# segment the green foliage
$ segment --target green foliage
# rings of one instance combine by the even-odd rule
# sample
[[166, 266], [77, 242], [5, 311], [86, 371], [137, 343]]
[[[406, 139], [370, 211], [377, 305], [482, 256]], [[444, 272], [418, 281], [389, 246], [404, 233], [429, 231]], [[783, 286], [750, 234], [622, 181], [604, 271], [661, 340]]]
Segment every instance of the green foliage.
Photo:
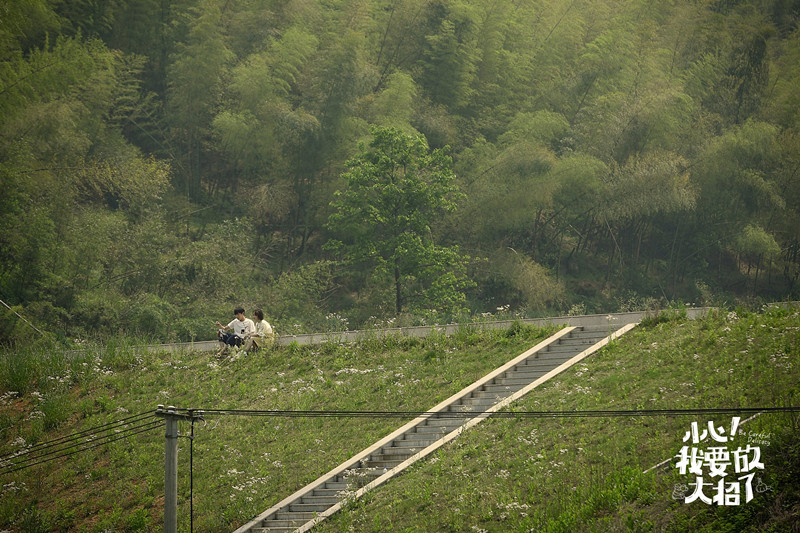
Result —
[[761, 228], [757, 226], [747, 225], [744, 230], [736, 239], [735, 244], [737, 253], [741, 253], [751, 259], [766, 256], [774, 256], [778, 254], [780, 249], [774, 238]]
[[232, 108], [221, 112], [211, 122], [219, 142], [219, 146], [231, 159], [239, 169], [249, 174], [264, 173], [265, 167], [272, 166], [280, 168], [279, 162], [283, 154], [296, 150], [309, 134], [319, 128], [318, 120], [301, 108], [295, 107], [289, 99], [301, 69], [318, 47], [318, 38], [294, 26], [284, 32], [280, 39], [271, 40], [266, 51], [252, 54], [232, 68], [230, 89], [235, 98]]
[[345, 260], [351, 264], [360, 264], [391, 276], [394, 289], [396, 315], [402, 314], [407, 304], [411, 309], [440, 309], [452, 312], [460, 309], [464, 301], [463, 289], [468, 285], [465, 274], [465, 257], [460, 254], [457, 247], [446, 247], [435, 244], [432, 228], [437, 219], [455, 208], [459, 193], [454, 181], [450, 159], [440, 150], [429, 151], [427, 144], [422, 136], [409, 136], [394, 128], [374, 128], [372, 143], [362, 149], [362, 154], [348, 163], [349, 170], [343, 176], [348, 188], [335, 194], [332, 206], [335, 210], [328, 219], [327, 227], [335, 235], [342, 235], [346, 240], [333, 239], [326, 245], [329, 249], [341, 251]]
[[477, 37], [478, 30], [476, 9], [468, 2], [454, 2], [448, 5], [442, 5], [440, 11], [432, 13], [433, 19], [439, 26], [436, 32], [426, 36], [427, 46], [424, 52], [423, 70], [421, 82], [434, 103], [443, 105], [450, 110], [455, 110], [466, 105], [473, 92], [472, 85], [480, 52], [478, 48]]
[[521, 256], [517, 253], [505, 250], [498, 252], [495, 264], [498, 271], [513, 288], [521, 295], [523, 306], [532, 311], [542, 311], [550, 307], [558, 307], [565, 297], [564, 287], [557, 281], [539, 264], [527, 257]]
[[327, 261], [320, 261], [313, 264], [303, 266], [294, 271], [286, 272], [279, 277], [267, 293], [265, 300], [269, 302], [269, 308], [267, 312], [286, 328], [294, 324], [301, 324], [316, 331], [324, 331], [325, 317], [330, 314], [330, 306], [328, 302], [332, 294], [337, 288], [334, 278], [333, 264]]
[[87, 167], [77, 176], [76, 192], [87, 200], [105, 202], [115, 208], [122, 208], [137, 220], [154, 211], [162, 196], [169, 189], [170, 179], [170, 167], [164, 162], [151, 158], [147, 160], [134, 156], [129, 159], [120, 159], [116, 161], [102, 161], [91, 167]]
[[191, 198], [199, 198], [201, 191], [201, 157], [202, 145], [220, 87], [223, 71], [233, 59], [233, 55], [226, 45], [221, 26], [222, 8], [216, 0], [203, 0], [187, 14], [187, 40], [179, 45], [174, 59], [168, 70], [168, 90], [167, 106], [171, 124], [182, 146], [185, 157], [183, 167], [183, 189]]
[[415, 101], [418, 96], [419, 91], [413, 78], [404, 72], [399, 71], [387, 76], [385, 89], [374, 95], [369, 104], [368, 118], [370, 122], [381, 126], [394, 127], [402, 130], [407, 133], [415, 133], [411, 124], [415, 108]]
[[[666, 531], [785, 531], [798, 522], [791, 510], [798, 499], [797, 420], [788, 414], [756, 418], [739, 426], [739, 436], [752, 432], [772, 433], [769, 446], [760, 445], [764, 482], [774, 488], [737, 507], [687, 504], [671, 499], [676, 484], [687, 482], [672, 467], [643, 472], [675, 455], [694, 416], [676, 416], [554, 419], [520, 417], [488, 420], [465, 432], [438, 452], [372, 493], [370, 499], [346, 513], [338, 513], [316, 526], [323, 531], [340, 531], [349, 527], [363, 531], [382, 531], [388, 523], [397, 531], [479, 530], [495, 531], [652, 531], [655, 523]], [[627, 410], [643, 404], [648, 409], [670, 409], [676, 406], [706, 408], [711, 405], [787, 405], [798, 399], [797, 368], [785, 366], [798, 348], [778, 348], [797, 339], [798, 307], [786, 309], [774, 308], [746, 315], [727, 311], [689, 322], [681, 318], [679, 310], [667, 321], [632, 330], [618, 341], [531, 392], [514, 408], [520, 411]]]
[[692, 210], [695, 204], [695, 194], [691, 186], [688, 173], [684, 171], [686, 160], [674, 154], [659, 152], [651, 152], [646, 155], [629, 160], [626, 165], [614, 172], [609, 177], [603, 196], [607, 198], [600, 210], [600, 215], [607, 221], [615, 221], [657, 216], [675, 212], [686, 212]]
[[778, 147], [776, 143], [777, 130], [771, 125], [764, 123], [749, 122], [708, 143], [699, 167], [695, 173], [700, 189], [698, 204], [698, 218], [704, 223], [714, 223], [719, 229], [713, 234], [723, 243], [731, 243], [748, 226], [754, 227], [767, 218], [769, 213], [783, 209], [786, 203], [773, 178]]
[[[200, 336], [208, 321], [237, 301], [257, 302], [280, 278], [325, 260], [333, 195], [371, 124], [396, 129], [437, 148], [451, 146], [459, 209], [442, 208], [414, 238], [397, 244], [409, 260], [398, 277], [385, 256], [353, 264], [334, 300], [308, 308], [315, 324], [332, 312], [360, 323], [386, 319], [398, 310], [442, 318], [468, 306], [474, 315], [511, 303], [519, 313], [563, 313], [571, 302], [602, 313], [633, 302], [693, 300], [701, 286], [705, 301], [796, 298], [799, 290], [800, 189], [798, 185], [800, 45], [797, 10], [784, 1], [690, 3], [515, 1], [270, 2], [205, 0], [69, 1], [19, 0], [4, 6], [0, 29], [0, 298], [63, 338], [110, 325], [87, 310], [107, 296], [117, 330], [143, 325], [125, 308], [142, 305], [153, 318], [176, 309], [175, 330], [154, 335]], [[551, 299], [526, 286], [546, 278], [491, 256], [510, 247], [558, 281]], [[246, 217], [247, 237], [234, 247], [228, 225]], [[22, 337], [13, 318], [2, 325], [2, 342]], [[465, 255], [491, 259], [466, 265]]]
[[[155, 409], [155, 402], [209, 408], [213, 406], [231, 408], [288, 410], [293, 409], [376, 410], [388, 402], [401, 410], [422, 411], [539, 341], [549, 330], [518, 326], [514, 336], [506, 337], [504, 331], [462, 333], [452, 338], [438, 333], [429, 338], [375, 337], [348, 344], [333, 342], [315, 346], [294, 344], [262, 350], [258, 356], [231, 360], [210, 360], [207, 353], [138, 352], [134, 346], [136, 339], [119, 339], [104, 346], [87, 343], [79, 353], [26, 349], [0, 352], [0, 453], [4, 455], [19, 451], [21, 445], [43, 443], [108, 424]], [[195, 530], [201, 531], [231, 530], [264, 509], [265, 502], [282, 498], [404, 423], [397, 419], [342, 419], [264, 418], [207, 416], [205, 423], [195, 424], [193, 445]], [[70, 529], [130, 531], [159, 529], [163, 514], [163, 427], [78, 453], [70, 457], [4, 476], [0, 511], [0, 527], [28, 531]], [[17, 355], [41, 371], [27, 374], [31, 384], [10, 394], [3, 370], [6, 359]], [[45, 429], [43, 419], [29, 414], [50, 401], [63, 414], [58, 425]], [[188, 450], [181, 447], [179, 473], [188, 475]], [[189, 516], [188, 492], [181, 492], [179, 515]], [[449, 368], [446, 379], [432, 368]], [[438, 355], [429, 363], [424, 360], [430, 350]], [[181, 423], [180, 434], [189, 435], [190, 427]]]

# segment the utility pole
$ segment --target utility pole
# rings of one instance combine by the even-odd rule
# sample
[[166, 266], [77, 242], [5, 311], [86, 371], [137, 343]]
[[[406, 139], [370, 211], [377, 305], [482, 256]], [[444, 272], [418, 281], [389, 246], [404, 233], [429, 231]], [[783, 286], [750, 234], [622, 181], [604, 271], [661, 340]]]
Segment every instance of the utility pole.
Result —
[[155, 415], [164, 418], [166, 423], [165, 440], [165, 488], [164, 511], [164, 533], [177, 533], [177, 519], [178, 479], [177, 473], [178, 467], [178, 440], [179, 436], [178, 425], [178, 420], [191, 420], [202, 418], [203, 412], [190, 410], [185, 414], [181, 414], [173, 405], [166, 408], [162, 405], [158, 405]]

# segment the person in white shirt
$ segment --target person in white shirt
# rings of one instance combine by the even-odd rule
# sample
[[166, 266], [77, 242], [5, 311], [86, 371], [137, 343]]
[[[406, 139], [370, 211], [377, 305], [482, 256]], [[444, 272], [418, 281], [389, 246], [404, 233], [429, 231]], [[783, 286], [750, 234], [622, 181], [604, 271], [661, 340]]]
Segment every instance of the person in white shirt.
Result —
[[264, 319], [264, 315], [262, 309], [255, 309], [253, 313], [256, 319], [255, 324], [255, 333], [246, 340], [244, 349], [246, 353], [250, 353], [264, 346], [269, 346], [273, 344], [274, 340], [274, 333], [270, 324]]
[[255, 326], [252, 320], [245, 317], [245, 310], [241, 307], [236, 307], [234, 311], [235, 318], [227, 325], [222, 325], [218, 320], [215, 325], [219, 328], [218, 337], [220, 345], [220, 351], [215, 355], [220, 356], [225, 354], [229, 346], [234, 346], [238, 347], [242, 345], [244, 341], [255, 333]]

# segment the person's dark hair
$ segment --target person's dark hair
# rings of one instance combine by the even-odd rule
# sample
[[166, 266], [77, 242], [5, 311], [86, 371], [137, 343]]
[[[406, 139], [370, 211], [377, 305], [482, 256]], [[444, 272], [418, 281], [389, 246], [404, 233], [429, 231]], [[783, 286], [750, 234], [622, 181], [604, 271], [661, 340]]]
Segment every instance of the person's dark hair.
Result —
[[236, 315], [240, 313], [244, 314], [245, 310], [243, 307], [236, 307], [233, 312], [234, 315]]
[[253, 311], [254, 317], [255, 315], [258, 319], [260, 321], [264, 319], [264, 315], [262, 310], [259, 308], [258, 308]]

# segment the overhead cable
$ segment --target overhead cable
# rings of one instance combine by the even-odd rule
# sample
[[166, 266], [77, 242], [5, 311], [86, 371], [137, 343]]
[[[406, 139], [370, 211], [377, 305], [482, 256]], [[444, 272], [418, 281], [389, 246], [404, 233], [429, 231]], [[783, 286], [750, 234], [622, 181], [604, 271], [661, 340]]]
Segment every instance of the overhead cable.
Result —
[[75, 442], [63, 447], [51, 449], [43, 454], [41, 450], [32, 450], [24, 449], [17, 452], [12, 456], [0, 460], [0, 475], [7, 474], [87, 451], [120, 440], [130, 438], [136, 435], [156, 429], [165, 425], [164, 420], [153, 418], [153, 420], [140, 423], [103, 436], [88, 436], [84, 442]]
[[[56, 439], [36, 444], [26, 448], [26, 452], [31, 452], [49, 448], [61, 446], [71, 441], [77, 440], [85, 436], [90, 435], [94, 436], [106, 432], [115, 430], [123, 426], [138, 422], [142, 420], [153, 416], [152, 410], [147, 412], [142, 413], [83, 430], [78, 432], [72, 433]], [[4, 454], [0, 454], [0, 461], [10, 456], [17, 456], [20, 452], [12, 452]]]
[[[675, 409], [615, 410], [536, 411], [511, 410], [490, 412], [469, 410], [468, 405], [461, 409], [456, 406], [454, 410], [440, 411], [376, 411], [320, 410], [249, 410], [227, 409], [201, 409], [205, 416], [247, 416], [260, 417], [341, 418], [431, 418], [437, 419], [484, 418], [562, 418], [670, 416], [764, 413], [787, 413], [800, 412], [800, 407], [758, 407]], [[200, 409], [176, 409], [177, 413], [200, 411]]]

